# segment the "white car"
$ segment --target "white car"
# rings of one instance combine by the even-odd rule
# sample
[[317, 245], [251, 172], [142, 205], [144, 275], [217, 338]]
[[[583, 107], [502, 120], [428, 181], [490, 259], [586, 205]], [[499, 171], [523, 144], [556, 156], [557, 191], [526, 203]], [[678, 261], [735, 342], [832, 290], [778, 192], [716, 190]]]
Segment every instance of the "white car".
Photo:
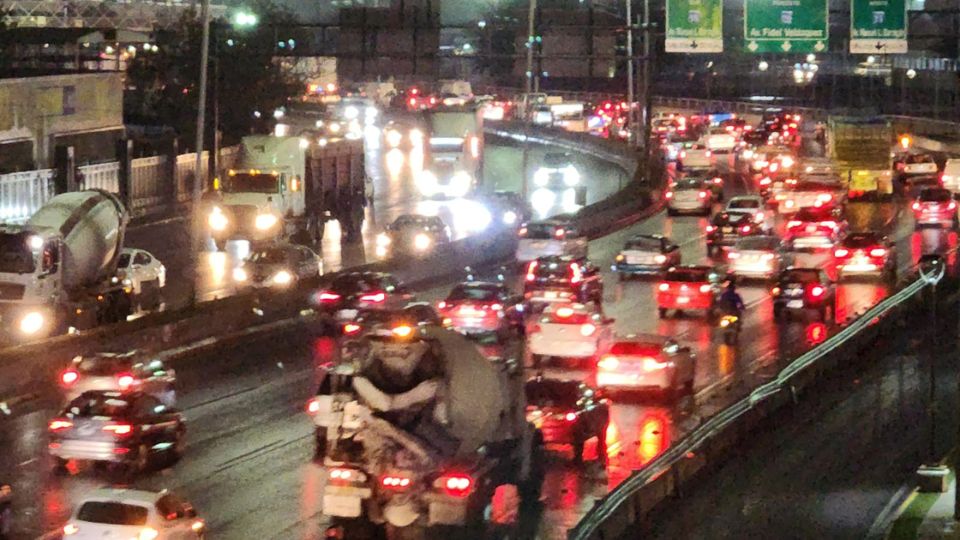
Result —
[[649, 389], [668, 392], [674, 397], [678, 397], [684, 393], [692, 394], [695, 374], [695, 356], [688, 347], [682, 346], [671, 338], [657, 335], [640, 334], [616, 338], [602, 350], [597, 365], [596, 383], [599, 388], [640, 391]]
[[934, 175], [938, 173], [938, 167], [933, 157], [927, 154], [910, 154], [904, 161], [902, 172], [903, 176], [911, 176]]
[[613, 320], [607, 318], [592, 305], [561, 303], [547, 306], [540, 317], [527, 328], [527, 348], [530, 353], [534, 366], [539, 366], [543, 357], [593, 359], [599, 349], [612, 335]]
[[752, 216], [754, 223], [759, 224], [764, 232], [769, 232], [774, 228], [771, 222], [772, 216], [764, 211], [765, 206], [765, 202], [761, 196], [754, 195], [733, 196], [727, 203], [723, 212], [741, 214], [748, 214]]
[[956, 158], [946, 159], [944, 168], [941, 177], [941, 186], [955, 194], [960, 193], [960, 159]]
[[125, 279], [129, 281], [129, 285], [134, 295], [138, 296], [145, 293], [145, 288], [158, 290], [165, 287], [166, 279], [166, 268], [157, 258], [145, 250], [132, 248], [124, 248], [121, 252], [118, 262], [118, 269], [125, 273]]
[[518, 263], [525, 264], [540, 257], [570, 255], [576, 257], [586, 257], [588, 250], [588, 239], [576, 229], [567, 223], [555, 220], [547, 220], [524, 224], [518, 231], [519, 238], [516, 252], [516, 259]]
[[684, 168], [696, 169], [703, 168], [712, 168], [714, 164], [713, 152], [703, 143], [694, 143], [680, 152], [680, 156], [679, 161]]
[[206, 526], [203, 520], [198, 518], [192, 505], [166, 490], [157, 492], [120, 488], [102, 488], [94, 491], [79, 504], [62, 530], [63, 538], [70, 540], [100, 540], [111, 539], [154, 540], [193, 540], [203, 538]]

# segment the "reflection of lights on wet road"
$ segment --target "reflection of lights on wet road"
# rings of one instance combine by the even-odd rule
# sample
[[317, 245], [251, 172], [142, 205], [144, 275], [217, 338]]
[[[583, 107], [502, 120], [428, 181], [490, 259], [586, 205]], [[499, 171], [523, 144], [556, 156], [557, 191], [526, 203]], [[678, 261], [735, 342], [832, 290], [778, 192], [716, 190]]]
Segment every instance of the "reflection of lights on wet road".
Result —
[[531, 195], [531, 205], [540, 218], [546, 218], [549, 214], [554, 205], [556, 199], [556, 195], [553, 191], [543, 188], [534, 191]]
[[718, 366], [719, 376], [727, 376], [733, 373], [736, 356], [736, 347], [724, 344], [720, 344], [717, 349]]
[[662, 417], [658, 415], [648, 415], [641, 421], [638, 437], [637, 455], [640, 461], [641, 466], [648, 463], [665, 450], [669, 443], [669, 439], [667, 431], [668, 425], [666, 420]]
[[211, 289], [223, 288], [229, 284], [228, 279], [232, 276], [232, 272], [227, 270], [230, 264], [230, 258], [226, 252], [214, 252], [208, 254], [207, 261], [207, 265], [209, 281], [207, 285]]
[[806, 327], [805, 334], [808, 344], [812, 345], [816, 345], [824, 341], [827, 336], [827, 326], [822, 322], [813, 322]]
[[581, 207], [576, 201], [576, 189], [572, 188], [563, 190], [561, 200], [562, 212], [567, 213], [577, 212]]
[[409, 153], [409, 164], [410, 170], [414, 178], [423, 170], [424, 164], [424, 152], [423, 147], [414, 147]]
[[400, 149], [395, 148], [389, 151], [388, 151], [385, 157], [387, 171], [389, 180], [393, 181], [397, 181], [401, 176], [405, 160], [404, 154]]

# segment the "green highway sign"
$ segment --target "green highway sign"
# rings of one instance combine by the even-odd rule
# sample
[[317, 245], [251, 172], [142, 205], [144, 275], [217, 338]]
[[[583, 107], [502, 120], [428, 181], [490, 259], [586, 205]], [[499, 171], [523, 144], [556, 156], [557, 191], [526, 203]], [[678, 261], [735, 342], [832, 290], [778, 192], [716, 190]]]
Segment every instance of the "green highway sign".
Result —
[[666, 0], [666, 33], [665, 48], [666, 52], [696, 53], [717, 53], [723, 51], [723, 35], [722, 30], [723, 8], [723, 0]]
[[744, 11], [744, 38], [747, 51], [754, 53], [813, 53], [822, 52], [827, 49], [828, 32], [828, 0], [745, 0]]
[[851, 30], [850, 53], [878, 54], [907, 53], [907, 28], [906, 5], [905, 0], [851, 0]]

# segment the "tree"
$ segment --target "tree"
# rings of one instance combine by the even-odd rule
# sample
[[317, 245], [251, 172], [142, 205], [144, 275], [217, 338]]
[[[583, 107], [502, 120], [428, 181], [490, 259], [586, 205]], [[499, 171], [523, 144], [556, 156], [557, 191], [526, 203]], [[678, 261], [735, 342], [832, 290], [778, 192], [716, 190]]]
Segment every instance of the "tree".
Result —
[[[274, 59], [277, 29], [293, 24], [293, 17], [267, 0], [261, 0], [250, 7], [257, 14], [259, 24], [249, 28], [234, 28], [224, 19], [212, 20], [207, 111], [212, 116], [215, 98], [219, 97], [220, 125], [226, 145], [266, 125], [254, 115], [260, 111], [262, 117], [269, 117], [273, 110], [303, 92], [302, 83], [283, 71]], [[169, 125], [175, 129], [183, 143], [188, 144], [194, 140], [199, 81], [202, 28], [197, 13], [192, 11], [184, 14], [176, 30], [159, 32], [154, 52], [140, 52], [129, 66], [126, 110], [130, 120], [145, 123]], [[213, 124], [212, 117], [208, 117], [208, 127]], [[213, 137], [211, 128], [207, 138]]]

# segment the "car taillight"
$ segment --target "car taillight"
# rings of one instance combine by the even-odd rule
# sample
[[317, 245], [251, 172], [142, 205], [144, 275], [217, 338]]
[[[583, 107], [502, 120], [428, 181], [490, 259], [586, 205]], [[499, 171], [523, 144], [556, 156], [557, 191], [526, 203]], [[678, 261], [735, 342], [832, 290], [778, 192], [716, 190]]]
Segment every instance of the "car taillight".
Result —
[[409, 105], [414, 106], [415, 106], [417, 102], [416, 98], [410, 98], [408, 102], [409, 102]]
[[765, 253], [761, 255], [761, 260], [768, 261], [773, 260], [775, 256], [771, 253]]
[[346, 323], [343, 327], [343, 335], [352, 335], [357, 334], [361, 329], [361, 325], [354, 323]]
[[341, 299], [341, 295], [333, 292], [327, 291], [321, 291], [318, 296], [318, 300], [322, 303], [331, 303], [339, 301]]
[[447, 302], [443, 301], [440, 301], [438, 304], [438, 309], [443, 310], [447, 308]]
[[956, 203], [955, 201], [951, 201], [948, 205], [948, 210], [955, 210], [956, 208]]
[[822, 193], [817, 195], [817, 200], [821, 202], [828, 202], [832, 200], [833, 198], [832, 194], [826, 193]]
[[404, 476], [386, 475], [381, 478], [380, 483], [381, 487], [394, 490], [401, 490], [405, 489], [411, 485], [412, 481], [410, 478]]
[[701, 191], [698, 193], [698, 197], [701, 199], [706, 199], [707, 195], [707, 192], [705, 191]]
[[568, 412], [564, 417], [566, 421], [571, 422], [575, 421], [577, 418], [577, 414], [574, 412]]
[[873, 248], [870, 252], [870, 256], [875, 257], [884, 257], [887, 253], [886, 249], [882, 248]]
[[655, 371], [663, 369], [667, 367], [667, 363], [658, 361], [657, 359], [651, 357], [647, 357], [643, 359], [642, 366], [645, 371]]
[[709, 150], [708, 149], [705, 153], [705, 156], [709, 158], [710, 157], [712, 156], [712, 152]]
[[825, 291], [825, 288], [819, 285], [816, 285], [810, 288], [810, 295], [815, 298], [818, 298], [824, 295]]
[[318, 413], [320, 409], [320, 405], [318, 400], [315, 398], [311, 398], [307, 403], [306, 408], [306, 412], [311, 415], [314, 415]]
[[741, 227], [740, 231], [745, 234], [747, 234], [751, 232], [752, 231], [752, 227], [749, 225], [745, 225]]
[[670, 287], [668, 283], [660, 283], [658, 286], [658, 290], [662, 292], [664, 292], [668, 291]]
[[781, 288], [778, 286], [776, 286], [771, 289], [771, 294], [774, 296], [779, 296], [781, 292]]
[[759, 181], [759, 185], [762, 186], [768, 186], [772, 184], [772, 180], [768, 177], [764, 177]]
[[709, 293], [712, 291], [712, 287], [708, 284], [704, 284], [699, 287], [699, 291], [704, 294]]
[[361, 472], [353, 469], [343, 468], [333, 468], [328, 471], [328, 477], [331, 483], [343, 485], [344, 484], [364, 482], [366, 480], [365, 475]]
[[448, 495], [460, 498], [468, 496], [472, 490], [473, 484], [473, 480], [470, 476], [462, 474], [452, 474], [440, 477], [435, 484], [442, 488]]
[[707, 225], [705, 229], [707, 233], [710, 233], [716, 230], [716, 227], [712, 225]]
[[570, 280], [571, 284], [576, 284], [580, 283], [583, 279], [582, 271], [577, 263], [572, 263], [570, 266], [571, 275]]
[[686, 156], [686, 152], [681, 150], [680, 155], [681, 158], [685, 158]]
[[798, 227], [800, 227], [803, 223], [797, 220], [790, 220], [787, 224], [787, 228], [790, 229]]
[[583, 337], [588, 337], [592, 335], [596, 332], [596, 326], [590, 323], [586, 323], [580, 326], [580, 332]]
[[125, 436], [130, 435], [133, 431], [133, 427], [131, 424], [121, 423], [117, 423], [115, 424], [110, 424], [103, 426], [102, 430], [106, 432], [110, 432], [117, 436]]
[[713, 179], [713, 183], [718, 185], [723, 183], [723, 179], [720, 177], [716, 177]]
[[844, 248], [839, 248], [834, 251], [834, 256], [838, 258], [842, 258], [848, 256], [850, 251]]
[[381, 303], [385, 301], [386, 297], [385, 292], [378, 292], [360, 296], [360, 300], [364, 302], [377, 303]]
[[659, 264], [665, 263], [667, 259], [665, 255], [661, 254], [659, 254], [654, 257], [655, 262]]
[[494, 303], [489, 306], [489, 308], [493, 311], [502, 311], [503, 309], [503, 305], [498, 303]]
[[121, 390], [126, 390], [134, 386], [138, 381], [132, 374], [126, 373], [121, 374], [117, 375], [117, 381], [118, 385]]
[[735, 251], [729, 251], [727, 254], [728, 259], [736, 259], [740, 257], [739, 253]]
[[674, 198], [673, 197], [674, 195], [672, 191], [667, 191], [665, 194], [665, 198], [668, 199]]
[[529, 263], [527, 270], [526, 277], [526, 281], [530, 282], [535, 281], [536, 277], [535, 272], [538, 266], [538, 262], [535, 260]]
[[916, 211], [920, 210], [921, 207], [919, 202], [917, 201], [918, 202], [914, 202], [912, 206], [912, 209]]
[[600, 358], [597, 364], [598, 368], [605, 371], [614, 371], [618, 368], [619, 364], [619, 360], [615, 356], [609, 355], [605, 355]]
[[837, 222], [832, 220], [825, 220], [827, 221], [822, 221], [818, 224], [822, 227], [827, 227], [832, 229], [836, 229], [838, 226]]
[[563, 238], [565, 235], [565, 230], [561, 228], [559, 228], [555, 230], [554, 235], [556, 238]]
[[79, 374], [76, 370], [68, 369], [61, 374], [60, 379], [62, 384], [68, 386], [74, 384], [79, 378]]
[[73, 425], [71, 421], [63, 419], [54, 419], [49, 422], [48, 427], [49, 431], [56, 432], [68, 429], [70, 429]]

